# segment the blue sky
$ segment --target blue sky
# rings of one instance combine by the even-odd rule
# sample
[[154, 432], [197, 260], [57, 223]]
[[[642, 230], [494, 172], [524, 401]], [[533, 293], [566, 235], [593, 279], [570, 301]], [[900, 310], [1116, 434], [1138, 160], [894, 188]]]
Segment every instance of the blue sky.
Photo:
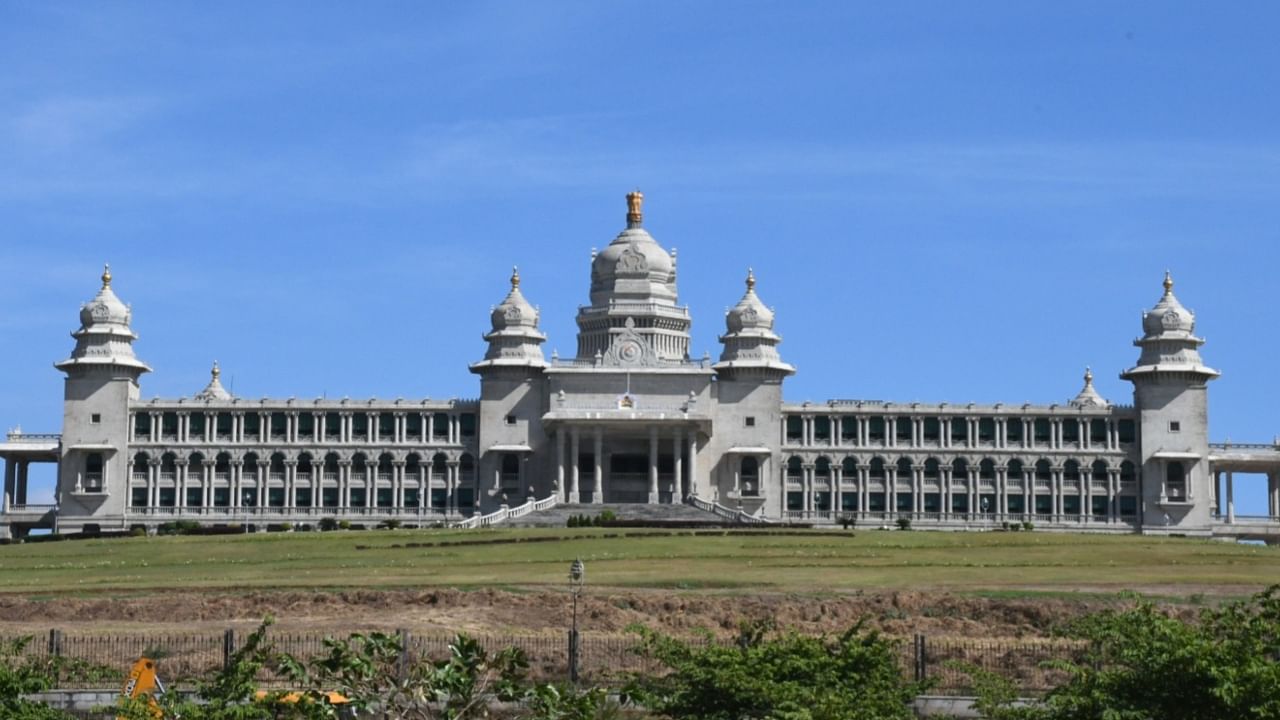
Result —
[[[139, 354], [157, 370], [143, 380], [144, 397], [190, 394], [204, 385], [213, 358], [243, 396], [469, 397], [479, 389], [465, 364], [481, 357], [489, 307], [503, 297], [511, 265], [520, 265], [526, 295], [542, 309], [549, 350], [573, 353], [575, 308], [587, 299], [590, 249], [606, 245], [624, 224], [624, 192], [639, 186], [646, 194], [646, 226], [665, 246], [679, 248], [681, 298], [694, 314], [694, 351], [717, 353], [723, 311], [740, 297], [745, 269], [755, 267], [761, 296], [777, 310], [784, 357], [800, 369], [785, 390], [789, 400], [841, 398], [967, 402], [1062, 402], [1076, 393], [1086, 363], [1106, 398], [1130, 403], [1131, 387], [1116, 375], [1135, 360], [1141, 310], [1158, 300], [1163, 270], [1173, 270], [1180, 299], [1198, 313], [1206, 361], [1224, 372], [1209, 394], [1213, 438], [1266, 442], [1280, 431], [1274, 284], [1280, 259], [1280, 54], [1273, 37], [1280, 15], [1276, 3], [775, 2], [697, 3], [6, 3], [0, 9], [0, 330], [10, 339], [0, 357], [0, 425], [55, 431], [60, 423], [61, 377], [50, 365], [69, 352], [79, 304], [94, 294], [103, 261], [111, 261], [118, 293], [134, 307]], [[1244, 488], [1244, 506], [1261, 511], [1263, 493]]]

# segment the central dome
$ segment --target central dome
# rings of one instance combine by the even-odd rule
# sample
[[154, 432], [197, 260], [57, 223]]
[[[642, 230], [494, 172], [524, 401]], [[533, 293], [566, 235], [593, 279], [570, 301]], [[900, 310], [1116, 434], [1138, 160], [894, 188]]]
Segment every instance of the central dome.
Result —
[[689, 319], [687, 309], [677, 305], [676, 260], [642, 226], [642, 194], [637, 191], [627, 194], [627, 225], [602, 252], [592, 254], [590, 305], [579, 309], [578, 319], [579, 333], [578, 358], [591, 360], [598, 354], [605, 355], [627, 328], [650, 345], [656, 357], [666, 360], [687, 360]]

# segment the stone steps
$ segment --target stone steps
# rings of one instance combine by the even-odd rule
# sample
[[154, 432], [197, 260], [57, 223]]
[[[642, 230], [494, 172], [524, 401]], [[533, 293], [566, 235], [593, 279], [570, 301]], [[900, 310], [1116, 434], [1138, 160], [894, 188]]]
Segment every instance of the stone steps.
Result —
[[640, 520], [657, 523], [676, 521], [723, 522], [722, 518], [689, 505], [679, 504], [638, 504], [561, 504], [547, 510], [534, 513], [502, 523], [501, 527], [565, 527], [570, 516], [583, 515], [594, 517], [607, 510], [612, 511], [619, 520]]

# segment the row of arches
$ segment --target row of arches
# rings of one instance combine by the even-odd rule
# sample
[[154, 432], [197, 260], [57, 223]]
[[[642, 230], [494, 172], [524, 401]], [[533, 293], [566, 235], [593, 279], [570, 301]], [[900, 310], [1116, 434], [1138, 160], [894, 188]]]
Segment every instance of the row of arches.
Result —
[[[949, 470], [953, 479], [960, 480], [976, 476], [981, 479], [995, 479], [999, 470], [1003, 469], [1008, 479], [1020, 479], [1029, 476], [1037, 480], [1050, 480], [1055, 466], [1049, 459], [1042, 458], [1033, 462], [1013, 458], [1002, 464], [991, 458], [985, 458], [974, 464], [963, 458], [957, 458], [947, 463], [933, 457], [926, 458], [922, 463], [909, 457], [902, 457], [893, 462], [877, 456], [866, 463], [869, 479], [884, 481], [888, 475], [888, 470], [893, 469], [898, 478], [911, 478], [915, 467], [921, 467], [925, 480], [939, 480], [944, 469]], [[1108, 479], [1112, 466], [1104, 460], [1099, 459], [1088, 465], [1070, 458], [1061, 464], [1063, 478], [1069, 481], [1077, 481], [1086, 476], [1103, 481]], [[837, 466], [831, 458], [822, 455], [812, 462], [814, 477], [821, 480], [831, 478]], [[785, 464], [786, 479], [798, 483], [804, 476], [805, 462], [800, 456], [791, 456]], [[855, 478], [863, 467], [855, 457], [847, 457], [840, 461], [838, 468], [844, 477]], [[1136, 481], [1136, 466], [1126, 459], [1118, 467], [1121, 482]], [[747, 473], [745, 458], [742, 473]]]
[[162, 474], [174, 474], [180, 461], [185, 461], [189, 471], [211, 465], [216, 473], [230, 472], [231, 466], [238, 461], [242, 463], [244, 474], [256, 473], [260, 466], [265, 466], [270, 473], [283, 473], [288, 463], [296, 463], [297, 473], [310, 474], [317, 472], [337, 473], [341, 465], [349, 462], [353, 473], [362, 473], [373, 467], [379, 475], [390, 474], [398, 463], [404, 463], [405, 475], [412, 476], [427, 468], [432, 474], [443, 475], [451, 463], [457, 463], [464, 477], [475, 470], [475, 459], [469, 452], [456, 456], [441, 452], [429, 456], [414, 452], [408, 453], [401, 457], [394, 453], [386, 452], [376, 455], [356, 452], [349, 455], [332, 452], [321, 455], [302, 452], [295, 455], [277, 451], [266, 456], [250, 452], [237, 457], [228, 452], [217, 453], [211, 457], [199, 452], [192, 452], [183, 457], [174, 452], [164, 452], [157, 458], [146, 452], [138, 452], [132, 458], [134, 475], [145, 475], [154, 460], [159, 466]]

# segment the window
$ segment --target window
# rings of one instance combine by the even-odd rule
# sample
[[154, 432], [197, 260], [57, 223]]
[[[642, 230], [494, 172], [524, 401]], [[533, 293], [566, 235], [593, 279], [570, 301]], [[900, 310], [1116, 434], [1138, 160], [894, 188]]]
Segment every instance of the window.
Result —
[[101, 424], [101, 414], [95, 413], [91, 415], [90, 420], [92, 424]]
[[1176, 433], [1180, 432], [1180, 421], [1171, 421], [1169, 424], [1169, 433]]
[[505, 424], [509, 426], [513, 426], [517, 424], [517, 419], [515, 415], [506, 415], [504, 420]]
[[756, 418], [753, 416], [747, 416], [744, 420], [745, 427], [755, 427], [756, 422]]

